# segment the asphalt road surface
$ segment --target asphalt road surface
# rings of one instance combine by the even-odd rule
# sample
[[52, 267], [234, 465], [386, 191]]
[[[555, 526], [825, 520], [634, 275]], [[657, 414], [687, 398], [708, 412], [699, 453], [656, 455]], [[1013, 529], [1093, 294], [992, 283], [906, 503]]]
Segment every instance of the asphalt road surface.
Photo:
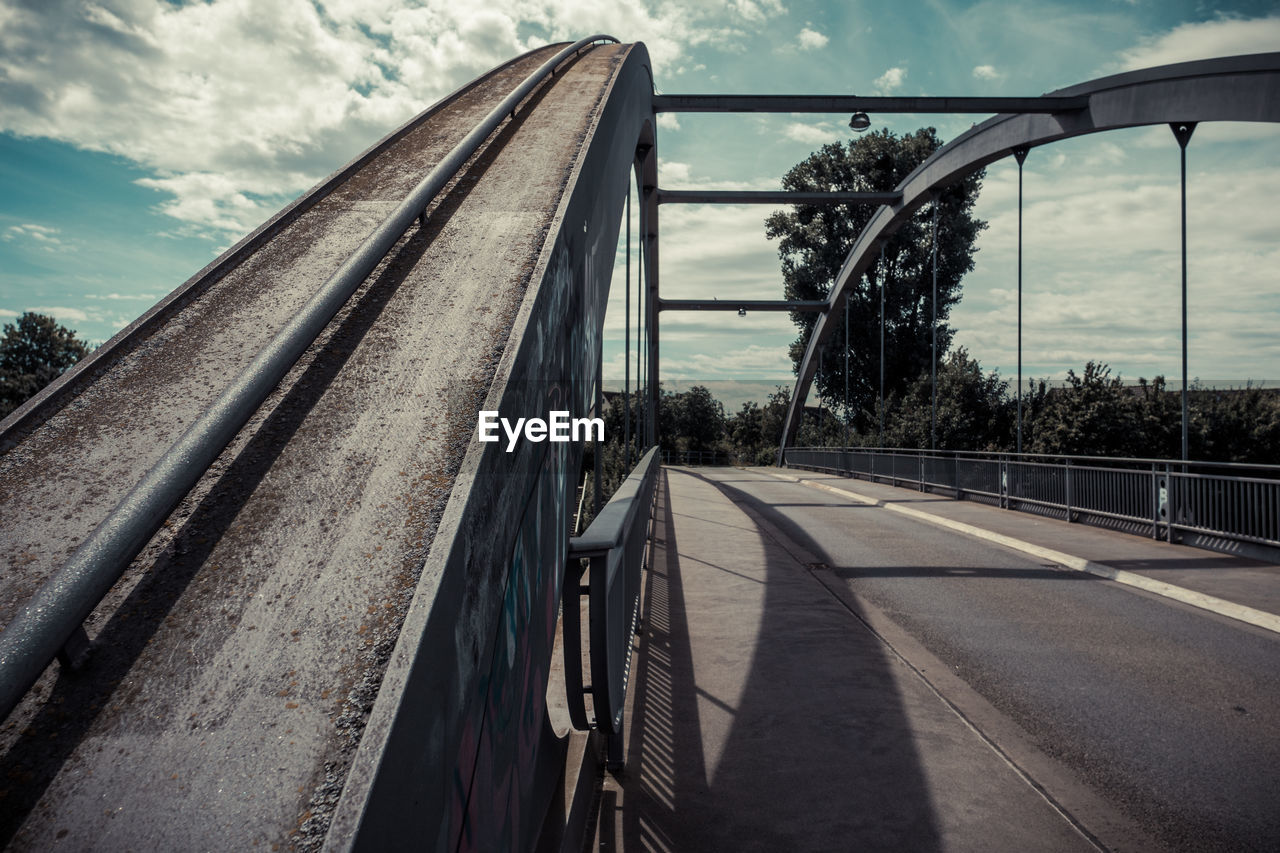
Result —
[[804, 486], [741, 470], [701, 469], [728, 497], [819, 558], [813, 575], [858, 608], [874, 607], [898, 624], [1007, 717], [1019, 724], [1038, 747], [1171, 848], [1179, 850], [1280, 850], [1280, 636], [1263, 630], [1085, 574], [1041, 563], [1013, 551]]

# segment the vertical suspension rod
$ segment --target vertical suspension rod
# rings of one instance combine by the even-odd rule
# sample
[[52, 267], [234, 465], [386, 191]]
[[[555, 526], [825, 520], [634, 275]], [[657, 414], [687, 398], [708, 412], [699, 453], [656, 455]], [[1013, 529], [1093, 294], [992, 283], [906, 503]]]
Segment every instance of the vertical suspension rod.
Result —
[[1184, 462], [1189, 459], [1188, 348], [1187, 239], [1186, 186], [1186, 149], [1197, 122], [1179, 122], [1170, 125], [1180, 149], [1181, 268], [1181, 341], [1182, 379], [1181, 404], [1181, 457]]
[[885, 287], [887, 277], [884, 266], [884, 243], [880, 247], [879, 265], [880, 293], [880, 343], [879, 366], [879, 432], [877, 442], [878, 446], [883, 446], [885, 423], [884, 398], [885, 366]]
[[937, 249], [938, 227], [938, 202], [935, 197], [933, 204], [932, 229], [932, 305], [931, 328], [931, 417], [930, 450], [936, 449], [937, 395]]
[[630, 294], [631, 272], [631, 183], [629, 180], [625, 206], [626, 230], [626, 264], [624, 317], [625, 321], [624, 344], [624, 394], [623, 398], [624, 448], [624, 471], [630, 471], [630, 437], [631, 433], [630, 424]]
[[1018, 218], [1017, 247], [1017, 395], [1016, 452], [1022, 454], [1023, 436], [1022, 346], [1023, 256], [1023, 167], [1029, 148], [1021, 145], [1013, 151], [1018, 167]]

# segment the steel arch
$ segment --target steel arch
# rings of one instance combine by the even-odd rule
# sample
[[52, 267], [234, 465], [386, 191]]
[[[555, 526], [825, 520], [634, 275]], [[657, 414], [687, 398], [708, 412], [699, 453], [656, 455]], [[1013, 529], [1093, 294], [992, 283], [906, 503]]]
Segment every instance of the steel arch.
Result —
[[1008, 155], [1017, 147], [1032, 147], [1076, 136], [1129, 127], [1191, 121], [1245, 121], [1280, 122], [1280, 52], [1172, 64], [1100, 78], [1047, 94], [1051, 96], [1087, 96], [1086, 109], [1046, 114], [1001, 114], [979, 124], [937, 151], [897, 186], [902, 201], [879, 208], [848, 254], [828, 297], [827, 310], [819, 317], [801, 365], [780, 442], [778, 464], [798, 432], [804, 402], [818, 365], [817, 354], [833, 332], [835, 310], [854, 281], [865, 272], [879, 246], [909, 219], [917, 209], [931, 200], [933, 193]]

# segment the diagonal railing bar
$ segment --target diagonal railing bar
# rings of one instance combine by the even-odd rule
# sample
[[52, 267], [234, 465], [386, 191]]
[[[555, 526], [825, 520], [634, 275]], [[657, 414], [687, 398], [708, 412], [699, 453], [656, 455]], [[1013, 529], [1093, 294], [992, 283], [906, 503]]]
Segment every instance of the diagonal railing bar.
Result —
[[533, 72], [478, 124], [427, 175], [214, 402], [28, 602], [0, 635], [0, 719], [7, 717], [53, 659], [71, 644], [83, 644], [82, 623], [170, 514], [356, 290], [451, 179], [508, 116], [513, 116], [520, 103], [567, 59], [599, 41], [618, 42], [614, 37], [597, 34], [569, 45]]

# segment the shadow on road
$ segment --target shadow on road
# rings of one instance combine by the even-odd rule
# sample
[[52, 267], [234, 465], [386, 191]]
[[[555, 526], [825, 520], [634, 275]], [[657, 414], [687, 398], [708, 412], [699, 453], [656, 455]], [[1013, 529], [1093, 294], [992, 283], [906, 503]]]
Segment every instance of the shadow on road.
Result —
[[804, 565], [723, 499], [740, 500], [736, 489], [686, 470], [665, 469], [661, 479], [654, 562], [647, 580], [644, 633], [638, 653], [628, 766], [621, 781], [627, 794], [622, 820], [627, 845], [646, 850], [796, 850], [837, 849], [933, 851], [941, 848], [935, 811], [896, 681], [899, 676], [880, 643], [812, 578]]

